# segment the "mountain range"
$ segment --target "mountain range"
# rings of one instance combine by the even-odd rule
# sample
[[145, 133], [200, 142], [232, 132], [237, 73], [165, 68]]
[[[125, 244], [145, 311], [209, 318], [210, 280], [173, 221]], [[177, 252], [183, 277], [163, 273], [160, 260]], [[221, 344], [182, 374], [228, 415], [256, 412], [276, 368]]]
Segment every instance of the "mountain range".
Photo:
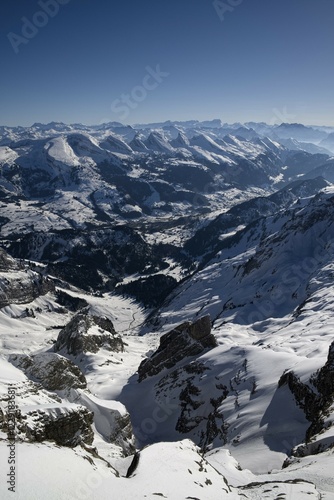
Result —
[[[10, 422], [8, 408], [9, 394], [15, 394], [15, 437], [18, 475], [15, 483], [17, 498], [75, 499], [80, 498], [140, 498], [201, 499], [234, 498], [333, 499], [334, 393], [333, 285], [334, 267], [334, 128], [296, 124], [269, 125], [264, 123], [227, 124], [218, 119], [210, 121], [167, 122], [129, 126], [114, 122], [91, 126], [55, 122], [24, 127], [0, 126], [0, 460], [7, 465]], [[1, 498], [11, 498], [12, 492], [6, 488], [6, 466], [1, 473]]]

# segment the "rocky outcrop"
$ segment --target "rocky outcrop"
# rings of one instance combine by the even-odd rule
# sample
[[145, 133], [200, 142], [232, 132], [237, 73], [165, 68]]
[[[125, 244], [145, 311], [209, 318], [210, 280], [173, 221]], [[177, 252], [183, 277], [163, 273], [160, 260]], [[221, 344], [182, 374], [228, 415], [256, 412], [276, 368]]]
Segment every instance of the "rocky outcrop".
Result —
[[[297, 404], [304, 412], [306, 417], [311, 423], [306, 433], [306, 443], [309, 443], [312, 438], [326, 429], [328, 425], [325, 422], [328, 412], [334, 401], [334, 341], [330, 346], [327, 360], [324, 366], [310, 377], [309, 384], [303, 383], [293, 371], [287, 372], [282, 375], [279, 381], [279, 388], [283, 385], [287, 384], [295, 398]], [[334, 443], [327, 443], [327, 447], [334, 445]], [[308, 449], [313, 449], [314, 453], [314, 447], [308, 445]], [[312, 384], [315, 389], [317, 390], [312, 390]], [[307, 448], [303, 447], [304, 453]], [[297, 453], [301, 453], [300, 449]]]
[[165, 368], [170, 368], [174, 366], [180, 361], [188, 357], [197, 355], [207, 349], [211, 349], [217, 346], [217, 342], [211, 331], [211, 323], [210, 316], [207, 315], [193, 322], [186, 322], [181, 324], [160, 338], [160, 345], [156, 352], [151, 357], [144, 360], [139, 366], [138, 370], [139, 382], [147, 377], [155, 375], [160, 372]]
[[[16, 440], [21, 441], [35, 442], [52, 441], [59, 445], [73, 447], [83, 442], [89, 444], [93, 443], [94, 434], [91, 426], [93, 422], [93, 413], [84, 406], [76, 404], [58, 402], [54, 401], [46, 404], [23, 406], [20, 405], [15, 412]], [[8, 414], [0, 410], [0, 430], [6, 433], [9, 431], [8, 420]], [[38, 391], [38, 387], [35, 383], [30, 383], [30, 387], [25, 389], [27, 398], [29, 392], [32, 395], [31, 389]]]
[[110, 432], [109, 439], [110, 442], [121, 447], [125, 456], [126, 456], [134, 452], [134, 439], [131, 420], [130, 415], [127, 413], [123, 415], [116, 415], [114, 425]]
[[[227, 386], [223, 384], [221, 378], [212, 374], [211, 368], [204, 363], [197, 360], [188, 363], [178, 368], [171, 370], [156, 383], [154, 387], [156, 401], [160, 401], [163, 408], [164, 401], [168, 401], [168, 408], [173, 409], [175, 419], [175, 430], [182, 434], [187, 434], [204, 452], [214, 440], [223, 444], [227, 442], [228, 425], [222, 411], [222, 404], [230, 392]], [[209, 392], [206, 384], [206, 380], [211, 380]]]
[[180, 392], [179, 396], [181, 412], [176, 425], [176, 430], [183, 434], [188, 433], [196, 429], [199, 437], [198, 444], [203, 451], [211, 443], [217, 438], [224, 444], [226, 443], [226, 437], [227, 427], [222, 413], [219, 408], [229, 393], [228, 387], [220, 384], [215, 384], [212, 388], [212, 396], [208, 401], [200, 386], [198, 376], [201, 376], [208, 368], [198, 362], [185, 366], [180, 377], [188, 376], [183, 384], [184, 388]]
[[280, 379], [278, 385], [280, 387], [287, 385], [294, 396], [297, 404], [304, 412], [306, 417], [309, 421], [313, 421], [317, 417], [319, 408], [319, 398], [312, 390], [309, 386], [301, 382], [299, 378], [292, 370], [283, 374]]
[[26, 439], [31, 442], [54, 441], [59, 445], [73, 447], [82, 442], [89, 444], [93, 443], [94, 435], [91, 426], [93, 422], [93, 413], [83, 406], [71, 404], [68, 404], [63, 406], [30, 408], [26, 410], [22, 407], [17, 423], [18, 430], [25, 435]]
[[323, 366], [312, 380], [313, 385], [315, 386], [322, 395], [324, 399], [329, 399], [333, 400], [334, 396], [334, 341], [329, 348], [328, 357], [326, 362], [324, 366]]
[[54, 285], [52, 281], [41, 275], [28, 269], [23, 269], [17, 268], [17, 271], [15, 268], [15, 273], [6, 271], [0, 271], [0, 308], [4, 307], [10, 304], [24, 304], [29, 303], [38, 297], [54, 290]]
[[4, 307], [10, 304], [25, 304], [30, 302], [42, 295], [54, 290], [54, 285], [52, 281], [46, 277], [30, 269], [24, 264], [18, 260], [11, 257], [4, 249], [0, 248], [0, 308]]
[[0, 272], [5, 271], [21, 269], [19, 263], [8, 254], [4, 249], [0, 248]]
[[72, 319], [59, 333], [58, 338], [54, 346], [56, 352], [60, 351], [64, 354], [76, 356], [83, 353], [97, 353], [102, 348], [116, 352], [122, 352], [124, 349], [124, 344], [120, 336], [118, 336], [111, 321], [107, 318], [101, 318], [93, 315], [89, 315], [87, 312], [82, 312], [75, 315]]
[[56, 353], [42, 353], [34, 355], [20, 355], [14, 354], [10, 356], [9, 361], [18, 368], [22, 369], [29, 378], [39, 383], [46, 389], [50, 391], [76, 389], [81, 389], [86, 388], [87, 384], [85, 377], [79, 368], [72, 362], [66, 358]]
[[2, 429], [6, 419], [6, 415], [3, 409], [0, 406], [0, 429]]
[[129, 478], [135, 471], [138, 466], [140, 457], [140, 452], [136, 451], [134, 455], [131, 463], [127, 471], [126, 478]]
[[131, 455], [135, 449], [135, 441], [130, 416], [125, 406], [121, 403], [117, 401], [107, 400], [103, 400], [86, 391], [73, 391], [74, 400], [88, 408], [94, 415], [94, 422], [96, 431], [103, 437], [105, 441], [120, 447], [124, 456]]

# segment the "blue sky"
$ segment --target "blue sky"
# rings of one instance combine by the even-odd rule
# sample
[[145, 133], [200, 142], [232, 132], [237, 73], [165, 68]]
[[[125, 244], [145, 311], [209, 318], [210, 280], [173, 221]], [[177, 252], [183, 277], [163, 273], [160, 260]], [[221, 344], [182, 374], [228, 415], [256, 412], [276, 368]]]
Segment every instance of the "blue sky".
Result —
[[90, 124], [108, 121], [121, 121], [129, 124], [154, 121], [220, 118], [228, 122], [263, 121], [274, 123], [285, 121], [315, 124], [334, 125], [334, 60], [334, 0], [219, 0], [216, 4], [211, 0], [3, 0], [0, 24], [1, 69], [0, 90], [0, 125], [29, 125], [35, 122], [63, 121], [67, 123], [80, 122]]

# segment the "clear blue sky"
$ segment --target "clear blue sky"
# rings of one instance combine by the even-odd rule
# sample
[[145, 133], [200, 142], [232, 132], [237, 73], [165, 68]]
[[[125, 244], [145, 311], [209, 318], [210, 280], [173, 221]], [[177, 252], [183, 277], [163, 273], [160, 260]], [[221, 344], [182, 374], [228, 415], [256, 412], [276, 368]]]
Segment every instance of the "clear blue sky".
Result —
[[[226, 122], [264, 121], [274, 123], [282, 115], [286, 120], [312, 124], [334, 125], [334, 28], [334, 0], [221, 0], [221, 6], [230, 4], [229, 10], [219, 16], [211, 0], [63, 0], [56, 15], [38, 15], [42, 10], [40, 3], [48, 0], [2, 0], [0, 24], [1, 69], [0, 88], [0, 125], [29, 125], [35, 122], [63, 121], [67, 123], [80, 122], [90, 124], [106, 121], [122, 121], [129, 124], [153, 121], [220, 118]], [[22, 35], [25, 24], [22, 17], [41, 25], [30, 39]], [[154, 70], [158, 64], [164, 75], [157, 82], [148, 76], [147, 66]], [[133, 93], [131, 105], [122, 103], [122, 114], [119, 107], [124, 95]], [[24, 38], [18, 38], [8, 37], [9, 32]]]

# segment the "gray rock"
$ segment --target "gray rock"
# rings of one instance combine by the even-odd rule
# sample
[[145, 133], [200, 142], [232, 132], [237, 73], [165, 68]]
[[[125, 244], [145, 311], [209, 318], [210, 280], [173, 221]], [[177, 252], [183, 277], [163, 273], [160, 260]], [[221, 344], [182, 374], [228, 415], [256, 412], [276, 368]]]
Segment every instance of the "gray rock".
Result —
[[312, 381], [314, 385], [323, 396], [325, 398], [333, 400], [334, 396], [334, 343], [333, 341], [329, 348], [328, 356], [327, 360], [325, 364], [319, 371]]
[[[213, 375], [210, 367], [201, 361], [196, 360], [169, 371], [154, 385], [155, 397], [156, 401], [168, 401], [173, 412], [173, 417], [176, 423], [175, 430], [182, 434], [185, 434], [199, 446], [204, 453], [214, 440], [226, 445], [229, 425], [225, 420], [221, 405], [229, 394], [229, 390], [219, 377]], [[211, 381], [209, 391], [206, 384], [207, 380]]]
[[134, 438], [130, 416], [128, 413], [125, 415], [120, 415], [115, 418], [115, 423], [114, 427], [111, 431], [109, 438], [110, 442], [117, 445], [121, 447], [125, 456], [132, 454], [134, 450]]
[[27, 440], [31, 442], [54, 441], [59, 445], [73, 447], [83, 442], [88, 444], [92, 444], [94, 438], [94, 434], [91, 426], [93, 422], [93, 413], [83, 406], [79, 405], [69, 404], [64, 406], [46, 407], [39, 406], [34, 409], [30, 407], [28, 411], [21, 410], [19, 417], [17, 419], [17, 426], [20, 432], [25, 434]]
[[34, 355], [20, 355], [14, 354], [10, 356], [9, 361], [18, 368], [22, 369], [29, 378], [39, 383], [46, 389], [52, 391], [58, 390], [81, 389], [86, 388], [87, 384], [85, 377], [79, 368], [72, 362], [66, 358], [56, 353], [42, 353]]
[[107, 401], [102, 400], [85, 391], [79, 391], [73, 391], [71, 395], [76, 403], [81, 404], [88, 408], [94, 415], [94, 422], [96, 431], [103, 437], [106, 442], [109, 442], [121, 448], [124, 456], [131, 455], [135, 449], [135, 441], [130, 416], [125, 407], [125, 406], [118, 402], [115, 403], [115, 405]]
[[38, 297], [54, 290], [54, 283], [49, 279], [21, 264], [19, 260], [13, 258], [6, 252], [0, 248], [0, 308], [4, 307], [10, 304], [26, 304], [31, 302]]
[[147, 377], [155, 375], [160, 372], [165, 368], [170, 368], [174, 366], [180, 361], [188, 357], [197, 355], [207, 349], [211, 349], [217, 346], [217, 342], [215, 338], [211, 333], [211, 323], [210, 316], [206, 315], [192, 323], [188, 322], [183, 323], [160, 338], [160, 345], [156, 352], [151, 357], [143, 360], [138, 369], [139, 381], [141, 381]]
[[[99, 349], [104, 348], [110, 351], [119, 352], [123, 352], [124, 348], [124, 344], [121, 338], [117, 334], [110, 319], [90, 315], [86, 312], [80, 312], [74, 316], [70, 322], [60, 331], [54, 347], [55, 352], [61, 351], [62, 353], [76, 356], [83, 353], [97, 353]], [[92, 327], [96, 327], [94, 332]]]
[[[287, 384], [295, 398], [297, 405], [304, 411], [306, 418], [312, 423], [307, 430], [305, 438], [307, 443], [315, 436], [320, 433], [326, 428], [325, 419], [328, 411], [334, 401], [334, 341], [330, 346], [327, 360], [324, 366], [310, 377], [309, 384], [302, 383], [293, 371], [286, 372], [281, 377], [279, 381], [279, 388], [283, 385]], [[333, 443], [327, 443], [327, 447], [334, 446], [334, 440]], [[312, 390], [312, 385], [316, 390]], [[314, 454], [317, 451], [313, 450]]]
[[3, 271], [16, 270], [20, 268], [19, 263], [7, 253], [4, 249], [0, 248], [0, 269], [1, 273]]

